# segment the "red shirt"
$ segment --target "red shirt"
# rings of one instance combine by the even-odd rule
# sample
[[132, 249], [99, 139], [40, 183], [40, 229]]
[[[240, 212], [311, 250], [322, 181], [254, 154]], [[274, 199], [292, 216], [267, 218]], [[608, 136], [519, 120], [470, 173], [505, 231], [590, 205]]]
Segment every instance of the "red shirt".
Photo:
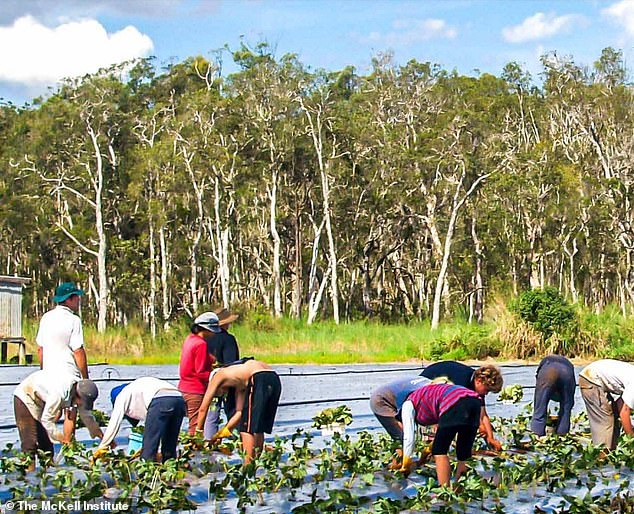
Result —
[[198, 335], [193, 333], [188, 335], [184, 342], [182, 349], [179, 367], [180, 380], [178, 386], [179, 391], [186, 393], [204, 394], [207, 388], [210, 374], [214, 360], [212, 356], [208, 353], [206, 341]]

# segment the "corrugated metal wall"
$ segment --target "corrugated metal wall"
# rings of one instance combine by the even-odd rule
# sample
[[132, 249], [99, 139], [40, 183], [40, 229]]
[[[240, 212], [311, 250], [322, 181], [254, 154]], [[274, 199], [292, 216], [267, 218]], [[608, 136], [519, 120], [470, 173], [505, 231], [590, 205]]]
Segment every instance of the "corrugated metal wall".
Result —
[[24, 284], [28, 282], [28, 279], [24, 279], [17, 277], [10, 277], [0, 276], [0, 338], [17, 338], [22, 337], [22, 328], [21, 324], [22, 316], [22, 291]]

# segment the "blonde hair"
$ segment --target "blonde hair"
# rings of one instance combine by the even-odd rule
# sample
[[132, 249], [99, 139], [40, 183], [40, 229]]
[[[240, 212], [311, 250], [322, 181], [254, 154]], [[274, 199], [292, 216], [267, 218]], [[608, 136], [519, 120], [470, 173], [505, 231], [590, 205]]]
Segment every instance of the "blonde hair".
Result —
[[503, 379], [500, 369], [493, 365], [484, 365], [477, 369], [474, 374], [474, 380], [479, 379], [486, 387], [490, 392], [499, 393], [503, 386]]

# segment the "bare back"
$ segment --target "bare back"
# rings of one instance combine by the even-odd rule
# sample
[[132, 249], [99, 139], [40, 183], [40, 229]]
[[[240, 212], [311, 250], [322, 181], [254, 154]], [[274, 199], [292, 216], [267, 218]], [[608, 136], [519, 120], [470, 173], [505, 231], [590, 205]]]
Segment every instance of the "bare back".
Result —
[[269, 365], [263, 362], [255, 360], [249, 360], [242, 364], [229, 366], [219, 370], [214, 378], [217, 382], [217, 387], [223, 389], [230, 388], [234, 388], [238, 391], [244, 391], [247, 387], [250, 378], [255, 374], [262, 371], [271, 371], [272, 369]]

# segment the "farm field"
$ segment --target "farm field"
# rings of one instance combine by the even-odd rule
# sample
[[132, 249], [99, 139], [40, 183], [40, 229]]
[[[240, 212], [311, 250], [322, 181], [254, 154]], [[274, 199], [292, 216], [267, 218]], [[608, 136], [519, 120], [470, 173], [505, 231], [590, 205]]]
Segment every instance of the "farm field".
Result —
[[[189, 450], [183, 462], [164, 467], [132, 462], [119, 457], [91, 468], [82, 450], [63, 457], [59, 466], [26, 480], [10, 458], [3, 458], [0, 503], [23, 496], [29, 498], [73, 496], [83, 498], [126, 499], [140, 511], [149, 509], [143, 502], [167, 509], [203, 512], [404, 512], [587, 512], [592, 503], [597, 512], [626, 512], [632, 510], [630, 481], [634, 462], [634, 444], [628, 440], [607, 458], [601, 460], [597, 449], [587, 444], [588, 424], [578, 415], [573, 437], [562, 439], [552, 437], [540, 442], [529, 439], [522, 410], [532, 400], [535, 366], [502, 366], [505, 384], [524, 384], [524, 398], [516, 405], [504, 405], [489, 394], [487, 407], [510, 450], [498, 456], [480, 454], [472, 461], [475, 472], [468, 475], [459, 494], [435, 488], [433, 466], [425, 465], [408, 477], [387, 469], [394, 449], [381, 430], [365, 399], [376, 386], [404, 376], [419, 374], [421, 367], [394, 364], [388, 365], [322, 366], [275, 366], [282, 379], [283, 393], [273, 436], [258, 467], [242, 469], [232, 443], [223, 446], [224, 452]], [[99, 381], [100, 395], [95, 408], [109, 412], [109, 390], [122, 380], [148, 374], [172, 380], [177, 377], [177, 366], [91, 366], [91, 377]], [[353, 421], [344, 436], [324, 437], [312, 426], [312, 417], [324, 408], [346, 404], [353, 412]], [[10, 399], [13, 387], [5, 384], [0, 389], [1, 404], [0, 426], [13, 424]], [[17, 382], [33, 369], [11, 367], [3, 368], [4, 383]], [[17, 441], [16, 430], [4, 428], [0, 433], [0, 446]], [[583, 411], [583, 402], [577, 392], [575, 414]], [[123, 447], [128, 439], [125, 429], [117, 440]], [[78, 439], [88, 444], [84, 430], [78, 431]]]

